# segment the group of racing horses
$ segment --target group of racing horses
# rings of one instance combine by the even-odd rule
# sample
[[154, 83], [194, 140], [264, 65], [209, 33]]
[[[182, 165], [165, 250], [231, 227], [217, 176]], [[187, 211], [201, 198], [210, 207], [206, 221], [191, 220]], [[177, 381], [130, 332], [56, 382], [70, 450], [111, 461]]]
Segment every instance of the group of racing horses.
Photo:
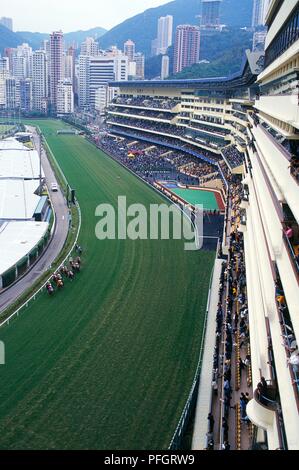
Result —
[[64, 288], [64, 279], [68, 279], [73, 280], [75, 276], [75, 273], [79, 273], [81, 269], [81, 259], [79, 256], [74, 259], [71, 258], [69, 261], [69, 266], [62, 266], [58, 272], [54, 273], [51, 280], [46, 285], [46, 289], [49, 295], [52, 295], [55, 291], [52, 281], [58, 290]]

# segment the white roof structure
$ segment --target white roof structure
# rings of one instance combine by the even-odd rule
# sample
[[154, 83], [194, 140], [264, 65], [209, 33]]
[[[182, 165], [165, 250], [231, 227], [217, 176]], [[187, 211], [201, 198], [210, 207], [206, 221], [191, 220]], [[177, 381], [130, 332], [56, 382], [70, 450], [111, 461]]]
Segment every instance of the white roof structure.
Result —
[[20, 142], [13, 138], [7, 138], [9, 139], [0, 140], [0, 151], [7, 150], [26, 150], [26, 147], [21, 143]]
[[48, 228], [49, 224], [45, 222], [40, 222], [29, 221], [25, 222], [12, 222], [4, 223], [0, 228], [0, 276], [12, 267], [16, 265], [21, 259], [28, 255], [46, 233]]
[[40, 200], [40, 196], [35, 194], [34, 194], [39, 185], [39, 180], [4, 179], [0, 179], [0, 220], [27, 220], [32, 218]]
[[[21, 149], [7, 149], [0, 151], [0, 179], [3, 178], [35, 179], [39, 179], [40, 167], [39, 156], [36, 150], [27, 150], [23, 145]], [[42, 177], [44, 177], [44, 174], [42, 170]]]

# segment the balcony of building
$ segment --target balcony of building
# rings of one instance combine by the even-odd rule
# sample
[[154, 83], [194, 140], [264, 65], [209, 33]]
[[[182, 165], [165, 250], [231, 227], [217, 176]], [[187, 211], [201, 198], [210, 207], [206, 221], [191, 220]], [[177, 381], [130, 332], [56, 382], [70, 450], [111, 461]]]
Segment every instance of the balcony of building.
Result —
[[247, 185], [243, 183], [243, 189], [241, 198], [240, 209], [244, 210], [248, 209], [249, 205], [249, 192], [248, 187]]
[[298, 347], [293, 325], [289, 310], [287, 301], [279, 273], [277, 269], [276, 292], [276, 300], [281, 330], [281, 334], [283, 341], [283, 346], [285, 350], [286, 362], [289, 372], [298, 411], [299, 413], [299, 358]]
[[295, 273], [298, 278], [298, 289], [299, 287], [299, 226], [291, 210], [287, 204], [284, 204], [283, 207], [284, 218], [282, 226], [283, 230], [283, 237], [284, 243], [288, 251], [293, 267]]
[[268, 249], [270, 250], [272, 259], [276, 261], [284, 287], [285, 293], [288, 300], [289, 308], [295, 331], [299, 336], [299, 319], [297, 315], [297, 302], [299, 291], [299, 274], [297, 268], [296, 251], [299, 245], [299, 230], [297, 221], [289, 205], [279, 198], [279, 192], [272, 177], [272, 168], [264, 165], [258, 151], [251, 159], [253, 170], [254, 186], [257, 198], [258, 208], [262, 215], [261, 219], [265, 231], [268, 235], [267, 240]]
[[284, 55], [286, 55], [291, 48], [295, 45], [299, 38], [299, 31], [298, 27], [299, 17], [299, 6], [297, 0], [287, 0], [289, 1], [279, 3], [279, 8], [276, 15], [274, 12], [275, 8], [273, 1], [270, 7], [267, 20], [270, 26], [266, 42], [265, 70], [262, 76], [269, 72], [266, 69], [277, 66], [276, 62], [281, 61], [282, 63], [285, 59]]
[[[266, 172], [276, 184], [283, 199], [289, 206], [298, 224], [299, 222], [299, 208], [298, 204], [299, 192], [298, 178], [299, 170], [299, 164], [297, 163], [299, 159], [299, 155], [291, 155], [290, 151], [286, 148], [266, 129], [262, 126], [260, 121], [253, 124], [252, 133], [254, 140], [254, 144], [258, 152], [259, 157]], [[296, 140], [294, 146], [295, 152], [298, 147]]]
[[248, 416], [250, 420], [254, 425], [256, 429], [252, 440], [252, 448], [255, 449], [258, 442], [263, 443], [263, 449], [268, 450], [287, 450], [288, 448], [281, 408], [279, 401], [279, 394], [276, 386], [272, 381], [267, 381], [267, 387], [265, 391], [261, 390], [262, 386], [261, 381], [258, 385], [254, 392], [253, 399], [248, 404], [246, 410]]
[[280, 121], [282, 121], [289, 125], [299, 129], [299, 114], [298, 97], [298, 93], [293, 95], [269, 96], [261, 96], [259, 100], [257, 101], [255, 106], [259, 111], [268, 115]]

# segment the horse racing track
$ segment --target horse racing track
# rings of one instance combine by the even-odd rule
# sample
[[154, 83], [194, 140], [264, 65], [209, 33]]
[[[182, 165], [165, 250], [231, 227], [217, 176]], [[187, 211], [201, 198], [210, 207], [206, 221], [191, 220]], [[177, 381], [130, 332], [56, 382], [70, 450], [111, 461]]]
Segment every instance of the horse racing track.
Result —
[[0, 330], [0, 339], [5, 343], [6, 365], [0, 367], [0, 449], [167, 449], [188, 396], [197, 365], [209, 283], [214, 257], [212, 252], [189, 252], [183, 250], [183, 241], [174, 240], [164, 241], [97, 240], [95, 236], [95, 210], [97, 205], [104, 202], [116, 204], [118, 195], [126, 195], [129, 203], [137, 202], [146, 205], [165, 202], [160, 196], [107, 156], [95, 148], [81, 136], [57, 135], [57, 130], [66, 127], [65, 123], [50, 121], [37, 121], [65, 175], [76, 190], [82, 213], [82, 227], [79, 242], [83, 248], [81, 273], [52, 297], [45, 293], [27, 308], [21, 316]]

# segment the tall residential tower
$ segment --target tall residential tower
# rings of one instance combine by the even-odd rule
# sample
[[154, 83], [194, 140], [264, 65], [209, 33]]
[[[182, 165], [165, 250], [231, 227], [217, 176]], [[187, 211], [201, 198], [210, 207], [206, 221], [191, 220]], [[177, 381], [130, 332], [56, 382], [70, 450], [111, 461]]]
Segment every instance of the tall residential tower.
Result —
[[191, 25], [181, 25], [177, 27], [174, 54], [174, 73], [181, 72], [183, 69], [199, 62], [200, 44], [200, 31], [199, 27]]
[[59, 32], [53, 32], [50, 36], [50, 98], [52, 110], [55, 112], [57, 108], [57, 97], [58, 83], [63, 80], [63, 44], [63, 34], [60, 30]]
[[222, 0], [202, 0], [202, 8], [201, 27], [204, 29], [219, 29], [220, 25], [220, 8]]
[[157, 55], [161, 54], [165, 54], [168, 48], [172, 45], [173, 29], [173, 16], [169, 15], [166, 15], [168, 16], [158, 18], [158, 23], [157, 47], [156, 53]]

